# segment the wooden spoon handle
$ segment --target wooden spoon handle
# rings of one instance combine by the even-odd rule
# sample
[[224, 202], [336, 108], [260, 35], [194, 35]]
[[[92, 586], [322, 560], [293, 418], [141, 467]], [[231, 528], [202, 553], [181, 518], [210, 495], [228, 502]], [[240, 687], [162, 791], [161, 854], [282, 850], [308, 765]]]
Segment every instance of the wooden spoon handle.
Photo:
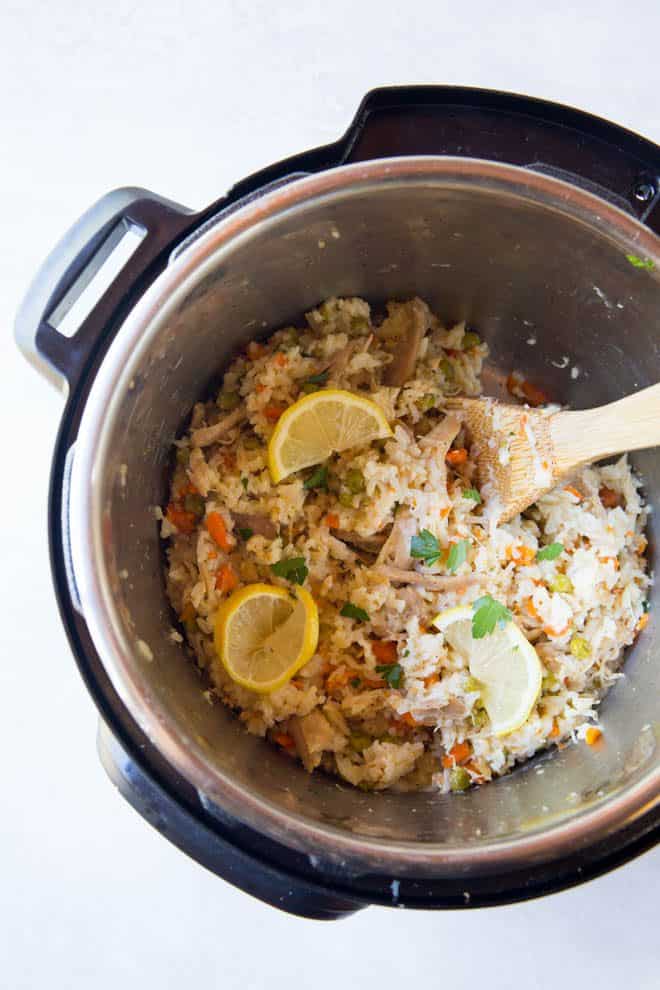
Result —
[[656, 384], [615, 402], [591, 410], [559, 412], [551, 418], [550, 427], [557, 476], [565, 475], [574, 468], [619, 453], [660, 445], [660, 384]]

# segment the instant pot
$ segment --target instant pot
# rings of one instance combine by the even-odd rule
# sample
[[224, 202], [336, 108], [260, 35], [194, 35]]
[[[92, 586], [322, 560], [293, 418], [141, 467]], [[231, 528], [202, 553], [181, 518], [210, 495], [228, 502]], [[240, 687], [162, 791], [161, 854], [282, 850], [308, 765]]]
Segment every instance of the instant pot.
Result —
[[[504, 93], [448, 87], [376, 89], [366, 96], [346, 134], [336, 143], [292, 157], [238, 183], [229, 193], [198, 214], [143, 189], [120, 189], [102, 198], [66, 233], [31, 285], [17, 319], [18, 343], [40, 372], [63, 387], [66, 399], [52, 466], [48, 523], [54, 585], [73, 654], [101, 716], [98, 743], [102, 764], [128, 801], [169, 840], [220, 877], [274, 906], [311, 918], [337, 918], [373, 903], [403, 907], [472, 907], [512, 902], [567, 887], [615, 867], [655, 844], [660, 833], [660, 652], [653, 600], [650, 625], [628, 652], [624, 674], [602, 703], [603, 745], [571, 745], [538, 756], [506, 777], [460, 795], [365, 793], [322, 774], [310, 774], [262, 740], [249, 735], [224, 705], [209, 706], [200, 677], [171, 630], [176, 623], [165, 596], [162, 550], [154, 508], [165, 501], [171, 443], [224, 364], [250, 339], [268, 334], [330, 295], [362, 295], [374, 303], [419, 294], [447, 321], [466, 319], [487, 339], [493, 356], [485, 390], [495, 392], [507, 370], [520, 369], [559, 402], [581, 409], [616, 399], [660, 379], [660, 148], [606, 121], [565, 107]], [[648, 450], [632, 458], [653, 507], [648, 533], [651, 567], [657, 550], [660, 455]]]

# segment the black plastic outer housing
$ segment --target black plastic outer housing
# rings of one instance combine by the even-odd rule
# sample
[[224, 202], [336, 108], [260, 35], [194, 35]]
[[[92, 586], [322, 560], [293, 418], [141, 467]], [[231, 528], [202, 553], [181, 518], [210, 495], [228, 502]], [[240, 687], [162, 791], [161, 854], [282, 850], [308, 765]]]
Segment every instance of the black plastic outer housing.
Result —
[[133, 722], [108, 681], [83, 619], [74, 609], [66, 576], [62, 537], [62, 497], [65, 456], [75, 438], [90, 387], [112, 337], [126, 314], [164, 267], [173, 248], [201, 225], [270, 183], [352, 162], [403, 155], [448, 155], [482, 158], [528, 167], [577, 184], [622, 208], [660, 234], [660, 148], [642, 138], [599, 118], [559, 105], [502, 92], [438, 86], [383, 88], [367, 94], [346, 134], [334, 144], [311, 150], [270, 166], [236, 184], [227, 195], [196, 215], [151, 193], [129, 205], [125, 215], [151, 232], [148, 247], [138, 250], [81, 328], [74, 345], [53, 333], [46, 317], [96, 253], [118, 215], [99, 228], [61, 273], [36, 317], [33, 336], [36, 351], [65, 375], [70, 388], [54, 452], [49, 496], [49, 534], [52, 569], [60, 611], [77, 664], [101, 715], [99, 750], [104, 767], [129, 802], [170, 841], [216, 874], [263, 901], [304, 917], [323, 919], [339, 918], [372, 903], [414, 908], [448, 908], [486, 906], [519, 901], [565, 888], [606, 872], [656, 844], [660, 835], [659, 817], [639, 819], [631, 829], [574, 856], [526, 871], [459, 883], [402, 878], [398, 885], [370, 876], [321, 875], [312, 871], [307, 859], [236, 823], [223, 825], [206, 813], [195, 791], [166, 764]]

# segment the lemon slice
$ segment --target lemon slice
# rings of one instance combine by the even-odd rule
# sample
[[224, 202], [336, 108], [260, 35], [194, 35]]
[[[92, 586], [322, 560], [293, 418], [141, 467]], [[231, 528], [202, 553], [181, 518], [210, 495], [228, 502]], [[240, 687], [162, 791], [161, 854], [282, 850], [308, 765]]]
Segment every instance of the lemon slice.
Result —
[[265, 584], [251, 584], [235, 592], [219, 610], [215, 623], [214, 640], [218, 656], [230, 677], [242, 686], [259, 693], [270, 693], [285, 684], [314, 654], [318, 641], [318, 610], [312, 597], [305, 589], [298, 587], [293, 591]]
[[268, 450], [269, 466], [273, 481], [277, 483], [293, 472], [325, 461], [332, 453], [367, 444], [374, 440], [393, 436], [383, 411], [373, 401], [344, 390], [328, 389], [304, 396], [287, 409], [280, 417], [270, 440]]
[[479, 640], [472, 637], [472, 621], [473, 609], [469, 606], [461, 606], [441, 612], [431, 623], [443, 634], [446, 641], [463, 657], [468, 661], [470, 674], [482, 684], [481, 696], [496, 736], [504, 736], [521, 727], [528, 718], [537, 700], [541, 688], [542, 666], [536, 650], [513, 621], [508, 621]]

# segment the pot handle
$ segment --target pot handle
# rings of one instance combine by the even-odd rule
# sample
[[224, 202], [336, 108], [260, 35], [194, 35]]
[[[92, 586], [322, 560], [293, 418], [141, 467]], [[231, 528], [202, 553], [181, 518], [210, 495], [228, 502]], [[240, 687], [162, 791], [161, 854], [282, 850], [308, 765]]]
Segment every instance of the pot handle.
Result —
[[567, 106], [502, 91], [440, 85], [375, 88], [365, 96], [346, 134], [332, 150], [339, 153], [339, 164], [405, 155], [438, 155], [488, 159], [541, 171], [590, 191], [636, 217], [653, 231], [660, 235], [660, 150], [655, 144], [613, 123]]
[[138, 287], [142, 292], [157, 270], [155, 263], [176, 238], [191, 226], [193, 213], [185, 208], [144, 189], [127, 187], [115, 190], [104, 196], [76, 221], [47, 257], [26, 293], [15, 320], [15, 335], [19, 348], [40, 373], [57, 386], [72, 388], [91, 357], [99, 340], [98, 327], [107, 327], [110, 318], [120, 316], [128, 307], [128, 301]]

